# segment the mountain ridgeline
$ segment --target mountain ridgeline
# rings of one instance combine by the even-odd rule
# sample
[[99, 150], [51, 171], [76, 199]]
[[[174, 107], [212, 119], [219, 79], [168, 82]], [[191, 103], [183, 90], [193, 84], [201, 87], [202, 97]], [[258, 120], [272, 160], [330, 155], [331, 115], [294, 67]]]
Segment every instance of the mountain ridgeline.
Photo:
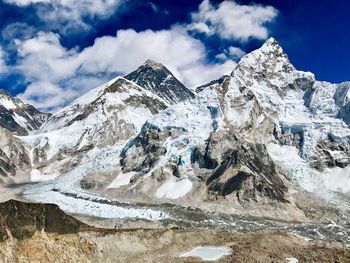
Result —
[[0, 89], [0, 127], [1, 127], [10, 131], [17, 135], [28, 135], [29, 133], [33, 133], [40, 128], [40, 126], [52, 115], [49, 113], [43, 113], [39, 111], [31, 105], [23, 103], [19, 98], [13, 96], [8, 92], [4, 90]]
[[[258, 49], [244, 56], [230, 74], [200, 87], [193, 91], [187, 88], [162, 64], [149, 60], [133, 72], [123, 77], [118, 77], [82, 96], [52, 116], [41, 126], [46, 117], [34, 128], [40, 127], [36, 134], [19, 138], [28, 152], [31, 181], [50, 181], [36, 186], [24, 193], [29, 200], [54, 203], [70, 212], [100, 216], [95, 208], [103, 205], [94, 201], [98, 195], [129, 202], [150, 203], [169, 203], [199, 208], [222, 213], [275, 218], [301, 221], [318, 215], [310, 213], [302, 203], [302, 195], [310, 194], [322, 203], [345, 211], [349, 209], [349, 180], [350, 168], [349, 152], [350, 132], [349, 123], [350, 83], [334, 84], [317, 81], [312, 73], [299, 71], [293, 66], [277, 41], [271, 37]], [[84, 195], [77, 206], [73, 197]]]

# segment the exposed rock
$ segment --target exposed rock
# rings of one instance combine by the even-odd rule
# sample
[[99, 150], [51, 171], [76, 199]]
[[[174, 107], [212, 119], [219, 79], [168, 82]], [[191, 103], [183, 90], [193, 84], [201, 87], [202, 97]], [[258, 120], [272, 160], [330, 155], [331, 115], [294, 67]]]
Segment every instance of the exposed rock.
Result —
[[172, 130], [170, 129], [162, 131], [158, 128], [148, 123], [146, 123], [143, 127], [141, 132], [134, 140], [130, 141], [128, 145], [124, 148], [121, 154], [121, 162], [122, 168], [124, 173], [132, 171], [147, 173], [166, 152], [166, 148], [163, 146], [167, 138], [174, 136], [178, 136], [182, 131]]
[[322, 172], [325, 168], [329, 168], [338, 167], [343, 168], [350, 165], [350, 137], [339, 138], [331, 134], [329, 134], [328, 138], [318, 143], [313, 154], [310, 158], [310, 166]]
[[162, 98], [170, 104], [176, 103], [194, 98], [194, 93], [184, 86], [165, 66], [161, 64], [151, 60], [147, 60], [143, 65], [133, 72], [125, 76], [125, 78], [136, 83], [147, 90], [152, 92]]
[[0, 128], [0, 177], [8, 177], [7, 179], [1, 178], [1, 181], [11, 182], [11, 177], [15, 176], [19, 173], [27, 172], [30, 170], [31, 166], [29, 154], [24, 145], [20, 140], [15, 137], [8, 131], [4, 129]]
[[47, 121], [47, 119], [52, 115], [49, 113], [43, 113], [39, 111], [31, 105], [25, 104], [18, 98], [12, 96], [9, 92], [0, 89], [0, 127], [4, 128], [18, 135], [27, 135], [31, 132], [32, 133], [39, 129], [42, 124]]
[[16, 239], [20, 240], [32, 237], [37, 231], [53, 232], [61, 234], [76, 233], [80, 231], [94, 230], [94, 228], [82, 223], [70, 216], [65, 214], [57, 205], [49, 204], [38, 204], [26, 203], [14, 200], [10, 200], [0, 204], [0, 241], [4, 241], [7, 239], [12, 237]]
[[260, 144], [249, 144], [241, 141], [234, 135], [230, 133], [220, 131], [212, 133], [205, 148], [205, 152], [196, 154], [192, 161], [198, 161], [199, 167], [201, 167], [214, 170], [206, 180], [208, 191], [210, 195], [219, 195], [230, 198], [236, 199], [241, 203], [256, 201], [254, 202], [264, 203], [266, 199], [270, 202], [287, 202], [287, 196], [288, 188], [283, 179], [283, 176], [269, 156], [264, 145]]

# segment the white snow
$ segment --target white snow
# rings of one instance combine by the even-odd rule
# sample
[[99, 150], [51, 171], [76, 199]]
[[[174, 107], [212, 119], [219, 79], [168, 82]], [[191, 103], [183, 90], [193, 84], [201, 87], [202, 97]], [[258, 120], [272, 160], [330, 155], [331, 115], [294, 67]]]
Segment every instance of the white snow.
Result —
[[67, 196], [56, 191], [51, 191], [49, 192], [44, 192], [36, 193], [32, 195], [27, 191], [26, 197], [32, 200], [37, 201], [43, 203], [52, 203], [56, 204], [64, 211], [68, 213], [86, 214], [86, 215], [104, 218], [117, 218], [121, 219], [128, 218], [137, 218], [151, 220], [159, 220], [164, 219], [168, 217], [164, 212], [147, 209], [128, 208], [122, 207], [115, 205], [97, 202], [99, 201], [89, 200], [77, 197]]
[[29, 122], [23, 117], [19, 115], [15, 112], [14, 111], [12, 116], [16, 123], [20, 125], [22, 127], [26, 129], [27, 131], [34, 130], [34, 128], [30, 126]]
[[230, 255], [232, 252], [230, 248], [225, 246], [219, 247], [208, 246], [204, 247], [198, 247], [187, 253], [181, 255], [180, 257], [199, 257], [203, 260], [208, 261], [214, 261], [219, 259], [227, 255]]
[[128, 185], [130, 182], [130, 178], [131, 180], [132, 176], [136, 174], [136, 172], [130, 172], [123, 174], [125, 173], [120, 172], [120, 174], [113, 180], [111, 184], [107, 186], [107, 189], [114, 188], [118, 188], [124, 185]]
[[323, 180], [325, 186], [329, 189], [333, 191], [341, 192], [345, 194], [346, 193], [350, 193], [350, 166], [343, 168], [337, 167], [329, 169], [325, 169], [325, 171], [320, 174], [320, 175]]
[[76, 213], [105, 218], [137, 218], [151, 220], [162, 220], [169, 216], [163, 212], [150, 209], [145, 209], [122, 207], [110, 204], [113, 200], [100, 197], [99, 195], [83, 191], [79, 186], [79, 181], [86, 175], [94, 172], [111, 171], [119, 162], [120, 152], [126, 141], [117, 144], [112, 147], [107, 147], [103, 149], [94, 149], [87, 154], [86, 159], [89, 161], [84, 161], [73, 170], [50, 181], [39, 183], [24, 191], [24, 196], [28, 199], [36, 202], [57, 204], [62, 210], [68, 213]]
[[0, 101], [0, 105], [1, 105], [7, 109], [7, 110], [14, 109], [18, 107], [13, 101], [6, 96], [1, 96]]
[[49, 174], [51, 175], [43, 174], [37, 169], [33, 169], [30, 174], [30, 178], [32, 182], [36, 182], [45, 181], [51, 180], [58, 176], [58, 174], [54, 173]]
[[163, 197], [171, 199], [176, 199], [185, 196], [192, 188], [192, 182], [188, 179], [183, 179], [178, 181], [177, 182], [173, 175], [171, 178], [158, 188], [155, 194], [156, 198], [161, 198]]
[[286, 263], [298, 263], [299, 262], [298, 259], [294, 258], [286, 258]]
[[[320, 173], [310, 168], [309, 163], [305, 160], [300, 157], [296, 148], [292, 146], [282, 146], [275, 143], [268, 143], [267, 148], [268, 152], [272, 159], [278, 163], [287, 173], [287, 177], [291, 183], [293, 187], [300, 186], [306, 190], [312, 192], [321, 197], [327, 201], [336, 205], [344, 209], [349, 209], [350, 207], [348, 203], [345, 203], [337, 197], [333, 191], [339, 186], [333, 179], [329, 182], [325, 182]], [[341, 178], [343, 183], [348, 183], [348, 172], [345, 176], [342, 170], [337, 178]], [[348, 184], [345, 189], [347, 190]]]

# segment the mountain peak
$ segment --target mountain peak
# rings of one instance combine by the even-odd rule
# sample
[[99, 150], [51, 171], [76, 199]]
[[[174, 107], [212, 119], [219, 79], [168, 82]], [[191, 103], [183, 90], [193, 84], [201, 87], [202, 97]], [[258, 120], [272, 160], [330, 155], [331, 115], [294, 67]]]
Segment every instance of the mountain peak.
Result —
[[264, 44], [278, 44], [279, 46], [279, 43], [275, 38], [271, 37], [267, 39]]
[[12, 96], [9, 92], [3, 89], [0, 89], [0, 95], [11, 96]]
[[12, 96], [7, 90], [0, 89], [0, 127], [8, 130], [18, 135], [25, 135], [36, 130], [48, 119], [51, 114], [43, 113], [39, 111], [32, 106], [24, 103], [17, 97]]
[[271, 37], [258, 49], [253, 51], [242, 57], [242, 58], [235, 68], [231, 74], [232, 77], [236, 72], [241, 71], [246, 73], [249, 72], [256, 72], [254, 73], [264, 72], [269, 75], [274, 74], [280, 72], [291, 72], [296, 70], [294, 66], [290, 62], [288, 57], [281, 46], [278, 41]]
[[139, 68], [124, 77], [127, 79], [134, 82], [143, 88], [150, 91], [155, 94], [162, 98], [170, 104], [174, 104], [184, 100], [190, 99], [194, 97], [194, 94], [179, 81], [164, 65], [158, 62], [152, 60], [148, 60], [143, 64]]
[[261, 47], [261, 48], [257, 50], [260, 50], [261, 52], [268, 53], [276, 53], [279, 55], [287, 56], [280, 44], [279, 42], [272, 37], [270, 37]]
[[161, 69], [166, 67], [163, 64], [150, 59], [148, 59], [148, 61], [147, 59], [141, 67], [143, 66], [147, 66], [155, 69]]

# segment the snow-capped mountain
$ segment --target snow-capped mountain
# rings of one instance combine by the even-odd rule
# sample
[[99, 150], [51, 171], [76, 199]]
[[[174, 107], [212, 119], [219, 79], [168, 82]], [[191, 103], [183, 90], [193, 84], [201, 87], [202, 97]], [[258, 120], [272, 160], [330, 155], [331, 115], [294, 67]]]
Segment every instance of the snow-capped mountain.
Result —
[[9, 92], [0, 89], [0, 126], [18, 135], [27, 135], [34, 132], [39, 129], [42, 124], [48, 119], [51, 114], [47, 113], [43, 113], [39, 111], [32, 106], [28, 104], [23, 103], [19, 98], [12, 96]]
[[182, 101], [187, 100], [194, 98], [194, 94], [179, 81], [165, 66], [152, 60], [148, 60], [137, 69], [131, 73], [125, 76], [125, 78], [136, 83], [140, 86], [156, 94], [162, 98], [170, 104], [175, 104]]
[[102, 200], [106, 197], [132, 202], [161, 203], [172, 203], [230, 214], [241, 214], [295, 220], [304, 220], [310, 215], [300, 201], [306, 192], [339, 209], [349, 209], [350, 176], [349, 145], [350, 138], [349, 119], [349, 83], [335, 84], [316, 81], [313, 73], [296, 70], [277, 41], [271, 38], [259, 49], [245, 55], [230, 74], [197, 89], [195, 96], [180, 83], [160, 64], [149, 61], [125, 78], [119, 77], [89, 92], [52, 116], [40, 129], [37, 134], [20, 138], [29, 146], [33, 169], [31, 173], [32, 180], [56, 179], [38, 185], [26, 192], [26, 197], [36, 201], [56, 203], [68, 211], [74, 213], [87, 213], [98, 216], [102, 213], [106, 216], [106, 207], [92, 200]]

